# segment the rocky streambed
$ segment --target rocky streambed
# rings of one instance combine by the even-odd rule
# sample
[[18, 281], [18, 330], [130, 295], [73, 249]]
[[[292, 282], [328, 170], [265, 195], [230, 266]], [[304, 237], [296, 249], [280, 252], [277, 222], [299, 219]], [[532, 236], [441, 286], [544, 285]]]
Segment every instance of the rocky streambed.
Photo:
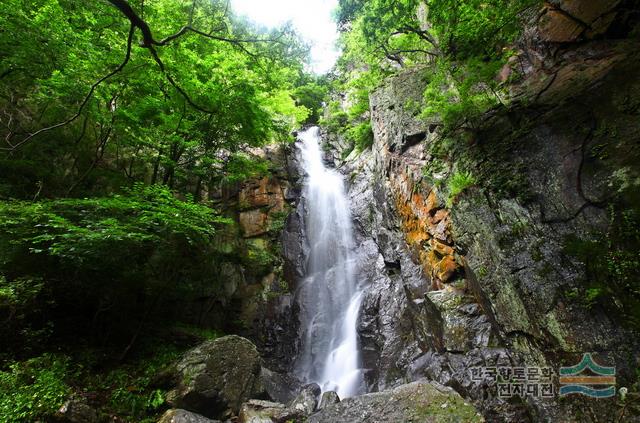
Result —
[[321, 397], [319, 385], [300, 386], [286, 375], [275, 373], [265, 367], [255, 346], [247, 339], [233, 335], [206, 342], [185, 353], [175, 365], [164, 373], [157, 383], [171, 389], [167, 399], [172, 408], [163, 415], [158, 423], [200, 423], [230, 421], [240, 423], [337, 422], [399, 422], [403, 421], [426, 422], [454, 421], [475, 422], [484, 421], [474, 408], [452, 389], [426, 380], [405, 384], [389, 390], [350, 398], [343, 401], [333, 392], [325, 392]]

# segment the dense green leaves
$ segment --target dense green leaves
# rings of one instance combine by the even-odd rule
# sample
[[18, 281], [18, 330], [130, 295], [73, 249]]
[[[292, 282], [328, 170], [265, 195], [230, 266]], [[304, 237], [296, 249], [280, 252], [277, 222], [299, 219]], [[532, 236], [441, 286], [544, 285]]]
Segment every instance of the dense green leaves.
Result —
[[20, 363], [14, 363], [5, 371], [0, 370], [0, 420], [7, 423], [14, 423], [38, 421], [43, 418], [52, 416], [63, 404], [71, 389], [64, 381], [69, 366], [68, 360], [64, 357], [48, 354]]
[[[124, 194], [103, 198], [74, 200], [70, 199], [36, 203], [15, 201], [0, 204], [0, 229], [10, 245], [28, 248], [29, 254], [45, 254], [81, 265], [93, 262], [92, 266], [102, 266], [127, 256], [131, 258], [136, 251], [144, 251], [149, 248], [159, 249], [179, 236], [188, 244], [206, 243], [214, 233], [214, 224], [227, 221], [216, 216], [209, 207], [176, 199], [167, 189], [159, 186], [146, 186], [138, 184]], [[11, 260], [10, 254], [2, 257], [5, 263]], [[105, 251], [111, 251], [105, 257]]]
[[353, 0], [341, 0], [337, 18], [343, 32], [341, 39], [344, 52], [339, 62], [340, 82], [338, 89], [348, 92], [349, 100], [350, 127], [360, 123], [354, 116], [364, 114], [368, 108], [368, 95], [387, 76], [401, 69], [422, 66], [429, 82], [423, 98], [423, 118], [436, 122], [442, 122], [446, 131], [462, 127], [473, 128], [475, 118], [487, 110], [503, 102], [503, 95], [496, 76], [510, 55], [512, 46], [523, 26], [522, 18], [527, 10], [539, 3], [537, 0], [472, 0], [464, 1], [442, 0], [404, 0], [400, 1], [380, 0], [367, 1]]
[[[156, 40], [174, 35], [187, 24], [194, 29], [152, 48], [139, 44], [143, 33], [136, 28], [128, 62], [123, 68], [90, 90], [92, 86], [124, 63], [130, 24], [126, 16], [107, 2], [83, 2], [76, 0], [4, 1], [0, 27], [0, 106], [5, 110], [0, 131], [4, 144], [0, 146], [0, 164], [14, 171], [0, 172], [0, 195], [21, 197], [95, 194], [107, 189], [116, 189], [132, 180], [159, 182], [174, 188], [191, 190], [196, 197], [221, 175], [220, 152], [236, 152], [274, 140], [290, 138], [290, 131], [308, 116], [308, 108], [296, 106], [294, 96], [296, 86], [303, 83], [302, 61], [306, 54], [304, 46], [288, 28], [270, 31], [255, 29], [231, 15], [225, 1], [195, 2], [183, 0], [156, 0], [144, 2], [144, 10], [135, 2], [131, 2], [136, 13], [143, 16]], [[28, 169], [16, 176], [15, 171], [20, 162]], [[68, 124], [38, 133], [63, 122]]]
[[512, 43], [521, 30], [523, 25], [520, 16], [531, 6], [542, 3], [538, 0], [467, 0], [463, 1], [449, 0], [429, 0], [428, 5], [428, 20], [433, 26], [433, 31], [443, 50], [449, 55], [458, 59], [481, 56], [497, 57], [501, 55], [502, 49]]
[[[205, 285], [211, 290], [221, 289], [216, 280], [216, 262], [219, 258], [214, 236], [217, 227], [230, 224], [229, 220], [216, 215], [210, 207], [187, 200], [179, 200], [166, 187], [137, 184], [123, 194], [100, 198], [51, 200], [39, 202], [9, 201], [0, 203], [0, 268], [3, 274], [0, 285], [0, 313], [7, 324], [1, 331], [6, 347], [29, 349], [35, 339], [43, 340], [52, 331], [62, 337], [67, 329], [82, 333], [87, 330], [93, 331], [92, 336], [103, 336], [96, 324], [118, 327], [124, 320], [155, 319], [163, 304], [184, 293]], [[44, 310], [52, 318], [51, 311], [61, 307], [65, 316], [80, 316], [86, 313], [96, 313], [93, 322], [80, 321], [71, 327], [55, 327], [55, 319], [39, 321]], [[133, 329], [129, 327], [121, 328], [117, 338], [123, 337]]]

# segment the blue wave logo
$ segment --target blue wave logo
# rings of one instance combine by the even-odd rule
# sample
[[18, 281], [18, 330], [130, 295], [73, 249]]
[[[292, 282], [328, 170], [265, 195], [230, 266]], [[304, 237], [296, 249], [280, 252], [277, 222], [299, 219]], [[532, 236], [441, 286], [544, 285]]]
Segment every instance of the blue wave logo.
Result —
[[[581, 362], [574, 366], [560, 368], [560, 376], [559, 381], [562, 386], [559, 391], [560, 395], [580, 394], [596, 398], [607, 398], [615, 395], [616, 373], [615, 367], [607, 367], [597, 364], [593, 359], [590, 353], [585, 353], [582, 358]], [[596, 375], [581, 375], [586, 369]], [[606, 386], [601, 388], [596, 388], [592, 386]]]

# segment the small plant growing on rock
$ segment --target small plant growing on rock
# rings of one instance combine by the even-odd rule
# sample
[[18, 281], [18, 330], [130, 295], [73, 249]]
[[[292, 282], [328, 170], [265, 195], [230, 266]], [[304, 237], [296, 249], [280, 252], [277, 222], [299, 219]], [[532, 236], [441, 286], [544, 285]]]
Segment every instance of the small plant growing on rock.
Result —
[[447, 206], [451, 207], [454, 199], [461, 193], [466, 189], [476, 184], [476, 180], [471, 173], [467, 171], [468, 172], [456, 172], [449, 180], [448, 186], [449, 192], [449, 196], [447, 202]]

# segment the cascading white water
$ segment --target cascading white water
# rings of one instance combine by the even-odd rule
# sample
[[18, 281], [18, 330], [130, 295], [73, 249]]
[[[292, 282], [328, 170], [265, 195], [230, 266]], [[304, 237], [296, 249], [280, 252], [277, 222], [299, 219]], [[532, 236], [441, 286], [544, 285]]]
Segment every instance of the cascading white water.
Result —
[[357, 329], [356, 325], [362, 297], [362, 292], [358, 284], [353, 256], [354, 242], [348, 201], [344, 192], [344, 184], [340, 174], [324, 166], [320, 148], [319, 129], [315, 127], [300, 133], [302, 165], [307, 177], [303, 194], [307, 213], [306, 224], [309, 252], [306, 277], [299, 286], [296, 296], [300, 309], [301, 333], [301, 349], [296, 365], [297, 374], [308, 383], [314, 382], [319, 384], [323, 391], [335, 390], [342, 399], [359, 393], [362, 386], [362, 370], [360, 364]]

